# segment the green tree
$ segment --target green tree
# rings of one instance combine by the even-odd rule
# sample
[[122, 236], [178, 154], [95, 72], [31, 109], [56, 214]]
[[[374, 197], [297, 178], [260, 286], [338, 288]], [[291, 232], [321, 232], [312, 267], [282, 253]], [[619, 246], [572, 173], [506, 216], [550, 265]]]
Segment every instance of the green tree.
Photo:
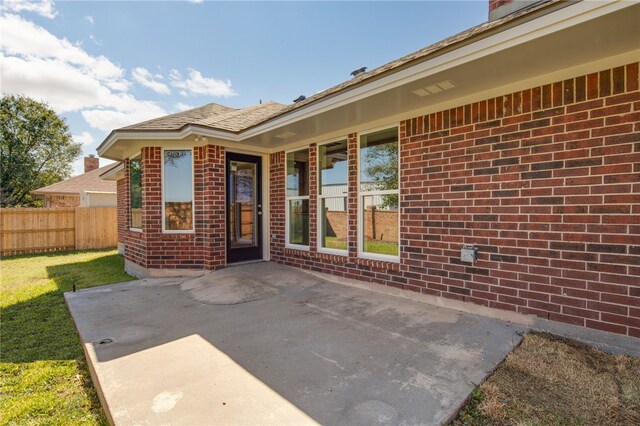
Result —
[[[364, 149], [364, 163], [363, 168], [364, 176], [361, 176], [361, 182], [367, 182], [364, 184], [370, 186], [370, 190], [385, 190], [398, 189], [398, 143], [383, 143], [370, 146]], [[382, 205], [378, 207], [394, 210], [398, 208], [398, 194], [387, 194], [382, 196]]]
[[47, 105], [27, 97], [26, 96], [3, 96], [0, 102], [0, 206], [6, 207], [34, 205], [29, 191], [64, 180], [71, 175], [73, 161], [82, 154], [81, 144], [73, 143], [67, 124]]

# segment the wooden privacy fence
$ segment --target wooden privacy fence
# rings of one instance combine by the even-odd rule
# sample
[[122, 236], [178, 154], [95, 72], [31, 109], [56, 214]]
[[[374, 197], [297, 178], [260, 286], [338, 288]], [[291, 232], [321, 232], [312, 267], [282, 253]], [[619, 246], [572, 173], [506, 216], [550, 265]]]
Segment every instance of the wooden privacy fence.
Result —
[[117, 209], [113, 207], [78, 207], [74, 208], [30, 208], [0, 209], [0, 256], [18, 254], [81, 249], [97, 249], [117, 246]]

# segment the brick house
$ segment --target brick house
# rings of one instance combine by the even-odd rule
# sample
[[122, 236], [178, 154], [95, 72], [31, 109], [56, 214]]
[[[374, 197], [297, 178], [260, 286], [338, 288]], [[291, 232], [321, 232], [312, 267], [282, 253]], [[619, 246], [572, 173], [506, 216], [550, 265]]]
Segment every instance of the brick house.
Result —
[[[520, 317], [531, 316], [640, 338], [640, 101], [639, 78], [640, 2], [489, 1], [490, 21], [360, 75], [339, 85], [287, 106], [271, 102], [238, 110], [213, 104], [113, 131], [98, 149], [99, 155], [123, 162], [103, 177], [117, 181], [120, 249], [124, 252], [127, 272], [140, 276], [192, 275], [248, 260], [266, 260], [425, 294], [437, 303], [453, 302]], [[477, 247], [476, 262], [461, 261], [462, 248]]]
[[104, 180], [100, 178], [101, 175], [117, 165], [113, 164], [101, 167], [99, 165], [99, 158], [92, 155], [84, 158], [84, 173], [80, 175], [72, 177], [63, 181], [37, 189], [31, 192], [34, 199], [42, 201], [45, 208], [89, 207], [113, 207], [117, 206], [116, 185], [114, 182]]

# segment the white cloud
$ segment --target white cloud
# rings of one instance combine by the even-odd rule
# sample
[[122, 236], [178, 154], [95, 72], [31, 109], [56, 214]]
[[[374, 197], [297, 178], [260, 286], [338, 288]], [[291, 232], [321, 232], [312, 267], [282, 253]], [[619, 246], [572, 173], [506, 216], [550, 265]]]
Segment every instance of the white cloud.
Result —
[[89, 133], [89, 132], [85, 131], [81, 133], [82, 134], [72, 136], [74, 142], [79, 143], [83, 145], [88, 146], [92, 145], [95, 141], [94, 137]]
[[181, 103], [183, 102], [179, 102], [175, 104], [174, 103], [174, 108], [179, 112], [191, 109], [196, 108], [195, 106], [187, 104]]
[[35, 57], [25, 58], [0, 56], [3, 64], [1, 72], [3, 84], [2, 91], [11, 94], [22, 94], [47, 101], [57, 112], [63, 113], [81, 109], [88, 106], [100, 105], [105, 97], [112, 95], [111, 91], [97, 79], [84, 73], [80, 69], [62, 61], [51, 59], [44, 59]]
[[42, 0], [38, 1], [30, 0], [3, 0], [0, 10], [7, 12], [13, 12], [17, 13], [22, 12], [32, 12], [47, 18], [52, 19], [56, 17], [59, 13], [53, 8], [54, 4], [52, 0]]
[[3, 36], [0, 42], [0, 78], [2, 82], [2, 92], [9, 94], [22, 94], [47, 102], [59, 113], [78, 111], [92, 127], [108, 132], [116, 128], [166, 114], [165, 110], [155, 102], [140, 100], [125, 92], [132, 84], [124, 78], [125, 71], [104, 56], [91, 56], [80, 47], [64, 39], [59, 39], [43, 28], [14, 15], [0, 16], [0, 25], [3, 30]]
[[196, 4], [200, 4], [204, 2], [204, 0], [186, 0], [190, 3]]
[[162, 82], [156, 81], [164, 78], [160, 75], [151, 73], [146, 69], [141, 67], [137, 67], [132, 70], [132, 76], [135, 81], [159, 94], [169, 94], [170, 90], [168, 86]]
[[229, 80], [226, 81], [213, 78], [204, 77], [200, 72], [194, 69], [189, 69], [188, 78], [184, 79], [180, 73], [176, 70], [170, 70], [171, 85], [176, 88], [181, 89], [180, 93], [184, 96], [197, 95], [205, 95], [225, 98], [238, 95], [232, 88]]
[[130, 108], [117, 110], [109, 109], [99, 109], [85, 110], [81, 112], [82, 117], [93, 127], [105, 132], [109, 132], [115, 129], [141, 122], [149, 119], [167, 115], [165, 110], [154, 102], [136, 100], [132, 98], [132, 103]]
[[85, 52], [80, 46], [73, 44], [67, 40], [58, 38], [43, 28], [19, 16], [12, 14], [0, 16], [0, 27], [4, 28], [0, 44], [0, 48], [6, 54], [28, 58], [33, 57], [59, 60], [82, 68], [84, 72], [107, 82], [115, 82], [120, 85], [124, 74], [124, 70], [103, 56], [94, 57]]
[[182, 75], [181, 74], [178, 70], [174, 69], [171, 69], [169, 73], [169, 75], [170, 79], [175, 80], [180, 80], [182, 79]]
[[89, 24], [93, 26], [95, 22], [94, 18], [92, 17], [94, 16], [89, 15], [87, 16], [85, 16], [84, 19], [88, 21]]

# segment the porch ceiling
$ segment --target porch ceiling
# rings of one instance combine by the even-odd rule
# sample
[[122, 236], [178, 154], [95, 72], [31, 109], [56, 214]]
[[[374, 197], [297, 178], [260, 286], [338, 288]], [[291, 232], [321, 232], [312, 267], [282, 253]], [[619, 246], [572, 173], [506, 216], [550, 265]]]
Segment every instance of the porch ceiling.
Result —
[[260, 152], [270, 152], [303, 144], [329, 140], [343, 136], [347, 133], [392, 124], [404, 119], [588, 73], [637, 61], [640, 57], [640, 2], [579, 2], [452, 50], [384, 76], [369, 83], [335, 95], [237, 134], [190, 126], [178, 133], [136, 135], [126, 140], [127, 135], [121, 135], [116, 142], [104, 148], [100, 155], [117, 161], [136, 153], [151, 140], [158, 140], [162, 144], [176, 143], [194, 145], [212, 143], [234, 148]]

